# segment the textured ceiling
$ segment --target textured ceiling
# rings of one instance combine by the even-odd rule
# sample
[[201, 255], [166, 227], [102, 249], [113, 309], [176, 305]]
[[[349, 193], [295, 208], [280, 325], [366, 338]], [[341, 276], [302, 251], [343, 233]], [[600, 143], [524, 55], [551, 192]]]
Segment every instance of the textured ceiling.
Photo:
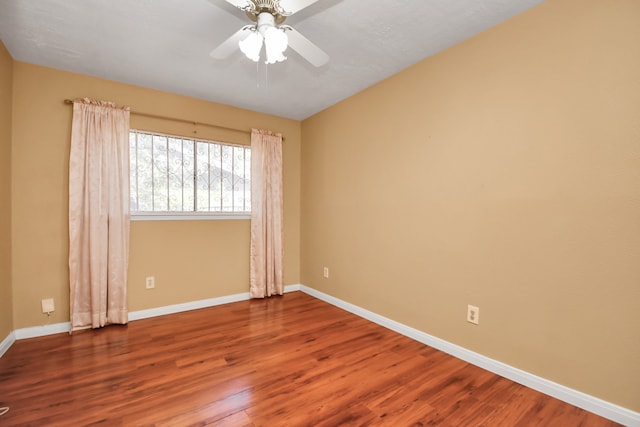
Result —
[[288, 61], [267, 66], [249, 61], [239, 51], [225, 60], [215, 60], [208, 55], [210, 51], [249, 21], [244, 13], [221, 0], [0, 0], [0, 37], [12, 56], [16, 60], [171, 92], [299, 120], [306, 118], [382, 80], [419, 61], [499, 23], [537, 4], [543, 0], [405, 0], [393, 2], [386, 0], [321, 0], [288, 18], [287, 22], [331, 56], [327, 65], [316, 69], [294, 52], [287, 50]]

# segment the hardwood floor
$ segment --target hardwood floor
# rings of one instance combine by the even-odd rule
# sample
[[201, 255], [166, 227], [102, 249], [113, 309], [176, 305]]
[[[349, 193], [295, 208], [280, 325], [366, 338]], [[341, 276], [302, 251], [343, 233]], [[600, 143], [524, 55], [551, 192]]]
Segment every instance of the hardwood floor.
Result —
[[88, 425], [125, 426], [185, 426], [189, 425], [238, 426], [611, 426], [617, 424], [544, 395], [445, 354], [302, 293], [296, 292], [265, 300], [253, 300], [132, 322], [127, 326], [111, 326], [100, 330], [17, 341], [0, 360], [0, 406], [10, 406], [10, 411], [0, 418], [0, 426], [75, 426]]

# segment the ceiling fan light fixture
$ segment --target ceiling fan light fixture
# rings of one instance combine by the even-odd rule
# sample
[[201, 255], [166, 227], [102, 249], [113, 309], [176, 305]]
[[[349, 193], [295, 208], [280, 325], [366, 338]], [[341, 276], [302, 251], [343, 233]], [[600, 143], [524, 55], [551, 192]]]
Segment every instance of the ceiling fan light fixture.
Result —
[[[310, 63], [317, 67], [323, 66], [329, 61], [329, 56], [313, 43], [289, 25], [284, 24], [286, 18], [320, 0], [225, 0], [244, 12], [252, 23], [244, 26], [210, 52], [210, 56], [216, 59], [224, 59], [228, 57], [239, 47], [246, 57], [255, 62], [263, 60], [265, 64], [272, 64], [288, 60], [283, 52], [290, 47]], [[262, 55], [263, 46], [265, 51]]]
[[284, 51], [287, 49], [288, 43], [288, 38], [284, 30], [275, 27], [267, 28], [264, 33], [266, 57], [266, 64], [272, 64], [277, 62], [281, 62], [287, 59], [284, 55]]
[[263, 12], [258, 15], [256, 25], [245, 39], [239, 42], [239, 46], [242, 52], [251, 60], [255, 62], [259, 61], [263, 44], [265, 47], [265, 64], [272, 64], [286, 60], [284, 53], [288, 45], [288, 38], [283, 28], [278, 28], [275, 24], [275, 19], [274, 15], [268, 12]]
[[247, 57], [249, 59], [255, 62], [259, 61], [263, 43], [263, 36], [256, 31], [251, 31], [249, 35], [245, 39], [240, 41], [239, 44], [240, 49]]

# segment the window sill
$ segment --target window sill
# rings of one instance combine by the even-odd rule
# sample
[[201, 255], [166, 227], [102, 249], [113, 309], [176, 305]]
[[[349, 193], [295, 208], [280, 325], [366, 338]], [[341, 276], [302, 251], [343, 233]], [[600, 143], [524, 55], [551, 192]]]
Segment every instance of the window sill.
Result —
[[131, 221], [144, 221], [167, 220], [171, 221], [178, 220], [180, 221], [185, 220], [251, 220], [251, 213], [212, 213], [208, 212], [206, 213], [155, 213], [131, 214]]

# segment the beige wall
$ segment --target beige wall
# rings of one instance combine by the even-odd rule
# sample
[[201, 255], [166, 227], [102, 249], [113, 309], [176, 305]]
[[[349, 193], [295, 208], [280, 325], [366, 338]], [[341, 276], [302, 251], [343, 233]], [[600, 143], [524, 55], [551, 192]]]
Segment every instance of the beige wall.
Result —
[[[258, 127], [282, 132], [285, 136], [284, 152], [285, 234], [285, 284], [299, 284], [300, 122], [276, 117], [186, 97], [16, 62], [14, 70], [13, 148], [13, 259], [14, 327], [19, 328], [68, 321], [68, 162], [72, 108], [62, 103], [65, 98], [87, 97], [110, 100], [138, 111], [243, 129]], [[248, 292], [249, 220], [233, 220], [229, 221], [164, 221], [132, 222], [129, 276], [129, 309], [133, 311], [244, 292]], [[131, 127], [189, 136], [195, 136], [248, 144], [250, 137], [246, 134], [144, 118], [132, 114]], [[52, 296], [57, 304], [50, 320], [40, 312], [40, 299]], [[145, 290], [145, 276], [156, 276], [155, 290]]]
[[[300, 282], [505, 363], [637, 411], [640, 407], [640, 262], [640, 130], [638, 126], [640, 58], [635, 53], [640, 42], [640, 2], [625, 0], [605, 4], [596, 0], [553, 0], [423, 62], [303, 122], [293, 121], [166, 93], [12, 61], [3, 46], [0, 51], [0, 340], [12, 329], [68, 321], [67, 176], [71, 110], [61, 100], [84, 96], [111, 100], [139, 111], [243, 128], [262, 127], [285, 133], [285, 186], [286, 284]], [[248, 221], [132, 222], [129, 309], [138, 310], [242, 292], [248, 288]], [[246, 135], [132, 116], [132, 127], [184, 135], [248, 143]], [[467, 303], [481, 307], [479, 327], [464, 321]], [[49, 320], [40, 311], [41, 298], [55, 297], [56, 311]], [[156, 290], [144, 290], [144, 276], [156, 276]], [[330, 279], [322, 279], [322, 266], [330, 267]]]
[[11, 275], [11, 137], [13, 60], [0, 40], [0, 343], [13, 329], [13, 317]]
[[[429, 59], [302, 122], [302, 283], [469, 349], [540, 376], [639, 412], [640, 408], [640, 125], [640, 1], [552, 0]], [[465, 321], [467, 304], [480, 306], [480, 323], [477, 327]], [[330, 279], [322, 279], [322, 266], [330, 267]]]

